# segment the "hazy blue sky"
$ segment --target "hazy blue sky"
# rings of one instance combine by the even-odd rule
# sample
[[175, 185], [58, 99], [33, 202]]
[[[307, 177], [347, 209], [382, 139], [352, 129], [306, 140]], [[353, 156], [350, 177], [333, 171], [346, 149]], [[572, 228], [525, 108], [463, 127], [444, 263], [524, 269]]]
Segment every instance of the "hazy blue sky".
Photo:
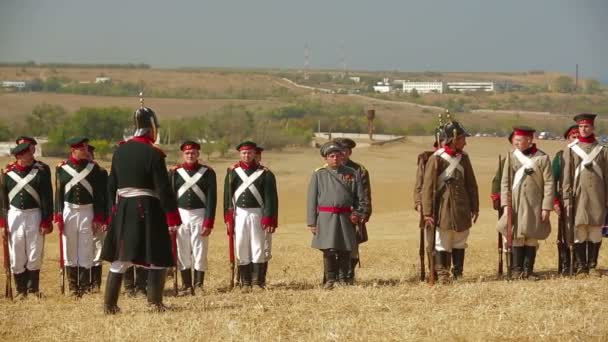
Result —
[[422, 0], [415, 1], [259, 0], [184, 1], [104, 0], [0, 0], [0, 61], [14, 61], [111, 63], [144, 62], [156, 66], [207, 66], [300, 68], [304, 62], [304, 45], [310, 44], [310, 68], [339, 68], [343, 50], [348, 69], [360, 69], [416, 71], [432, 70], [443, 71], [525, 71], [533, 69], [553, 70], [574, 73], [575, 64], [579, 62], [582, 75], [608, 81], [608, 0], [476, 0], [444, 1]]

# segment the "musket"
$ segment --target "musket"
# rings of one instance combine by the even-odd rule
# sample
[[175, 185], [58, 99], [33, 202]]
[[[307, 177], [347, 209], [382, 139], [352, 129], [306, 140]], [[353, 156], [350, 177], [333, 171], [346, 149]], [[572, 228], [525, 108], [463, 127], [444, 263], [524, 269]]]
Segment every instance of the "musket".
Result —
[[[59, 229], [58, 228], [59, 240], [59, 256], [60, 278], [60, 292], [63, 296], [65, 293], [65, 262], [64, 257], [63, 234], [63, 227], [61, 222], [58, 223]], [[58, 192], [60, 191], [58, 176], [58, 170], [56, 167], [55, 180], [55, 191]]]
[[569, 201], [568, 216], [569, 232], [568, 243], [570, 251], [570, 276], [574, 276], [574, 245], [575, 219], [575, 192], [576, 188], [575, 181], [576, 181], [574, 173], [574, 156], [570, 150], [570, 156], [569, 160], [570, 168], [569, 172], [570, 182]]
[[[562, 259], [564, 256], [564, 252], [567, 248], [566, 227], [565, 217], [566, 213], [564, 208], [563, 199], [563, 189], [559, 180], [555, 178], [556, 186], [556, 193], [558, 197], [558, 200], [560, 212], [558, 216], [558, 234], [557, 238], [558, 256], [558, 274], [562, 274], [564, 270], [563, 268], [564, 264], [564, 260]], [[560, 170], [563, 170], [561, 163], [560, 164]], [[562, 180], [564, 175], [560, 175]], [[561, 159], [563, 162], [563, 153]]]
[[[426, 278], [425, 271], [425, 229], [423, 226], [423, 229], [420, 229], [420, 243], [419, 248], [420, 270], [420, 280], [421, 282], [425, 281]], [[422, 208], [420, 208], [420, 219], [422, 222], [423, 218]]]
[[[170, 236], [172, 244], [172, 252], [175, 266], [174, 267], [173, 287], [175, 296], [178, 296], [178, 268], [177, 245], [177, 232], [171, 232]], [[171, 172], [171, 185], [173, 194], [176, 195], [175, 188], [175, 172]], [[142, 103], [143, 106], [143, 99], [141, 99]], [[140, 95], [141, 97], [141, 92]]]
[[[229, 249], [230, 276], [230, 289], [234, 288], [235, 284], [235, 260], [234, 225], [234, 215], [233, 218], [227, 222], [227, 229]], [[227, 169], [228, 175], [228, 187], [230, 199], [229, 203], [231, 204], [233, 203], [232, 182], [231, 171], [233, 171], [229, 168]]]
[[513, 175], [511, 163], [511, 152], [507, 156], [506, 164], [507, 163], [508, 180], [507, 195], [506, 194], [507, 204], [506, 208], [507, 212], [506, 243], [506, 255], [507, 273], [507, 277], [510, 281], [512, 274], [512, 267], [511, 263], [512, 257], [513, 220], [512, 191], [512, 177]]
[[[500, 279], [503, 275], [503, 239], [502, 235], [499, 231], [498, 234], [497, 238], [498, 256], [498, 265], [497, 274]], [[500, 154], [498, 157], [498, 167], [500, 170], [501, 166], [501, 162], [502, 160]], [[499, 207], [498, 214], [498, 219], [500, 219], [502, 212], [502, 211]]]
[[[6, 280], [5, 289], [5, 297], [10, 299], [12, 302], [13, 298], [12, 281], [12, 277], [10, 265], [10, 254], [8, 242], [9, 237], [8, 228], [8, 224], [9, 223], [5, 222], [6, 226], [4, 228], [5, 231], [3, 235], [3, 244], [4, 264]], [[2, 210], [2, 213], [5, 218], [7, 217], [6, 212], [7, 205], [4, 192], [4, 170], [0, 168], [0, 210]]]

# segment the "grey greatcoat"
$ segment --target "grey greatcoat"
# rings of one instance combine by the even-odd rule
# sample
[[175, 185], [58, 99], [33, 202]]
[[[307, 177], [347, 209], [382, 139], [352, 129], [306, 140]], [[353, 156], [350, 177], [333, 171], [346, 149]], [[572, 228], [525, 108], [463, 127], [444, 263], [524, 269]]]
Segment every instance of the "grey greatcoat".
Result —
[[[551, 231], [550, 221], [542, 222], [541, 215], [542, 210], [553, 211], [554, 183], [550, 158], [543, 151], [537, 150], [534, 154], [526, 156], [532, 161], [532, 169], [526, 173], [525, 168], [520, 171], [521, 177], [516, 176], [518, 171], [523, 165], [513, 152], [509, 153], [508, 158], [504, 163], [501, 184], [501, 204], [504, 208], [507, 204], [507, 195], [510, 184], [512, 189], [513, 227], [513, 238], [525, 238], [543, 240], [547, 238]], [[505, 210], [498, 223], [497, 230], [506, 236], [507, 214]]]
[[[312, 240], [312, 247], [318, 249], [334, 249], [340, 251], [352, 251], [357, 246], [355, 228], [350, 218], [353, 213], [360, 217], [366, 217], [369, 204], [365, 203], [368, 198], [364, 195], [359, 174], [354, 169], [341, 165], [337, 170], [332, 170], [328, 167], [319, 168], [313, 173], [309, 184], [307, 206], [307, 226], [317, 226], [317, 231]], [[338, 213], [320, 211], [319, 207], [352, 208], [352, 213], [346, 211]]]

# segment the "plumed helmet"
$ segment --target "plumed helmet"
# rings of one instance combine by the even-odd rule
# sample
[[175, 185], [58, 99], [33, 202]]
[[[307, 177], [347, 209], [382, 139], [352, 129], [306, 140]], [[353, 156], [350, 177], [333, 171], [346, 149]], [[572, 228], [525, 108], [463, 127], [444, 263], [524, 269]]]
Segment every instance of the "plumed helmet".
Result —
[[134, 111], [133, 118], [134, 124], [136, 131], [136, 136], [138, 132], [148, 131], [152, 132], [154, 137], [156, 137], [158, 130], [160, 126], [157, 116], [151, 108], [144, 106], [143, 93], [140, 92], [140, 108]]

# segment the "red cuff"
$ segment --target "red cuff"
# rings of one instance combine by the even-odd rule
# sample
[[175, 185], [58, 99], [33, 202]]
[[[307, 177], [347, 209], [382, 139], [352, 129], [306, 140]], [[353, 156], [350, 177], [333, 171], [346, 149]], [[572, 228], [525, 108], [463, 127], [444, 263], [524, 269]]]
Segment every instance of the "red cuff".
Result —
[[261, 222], [262, 226], [269, 226], [274, 227], [275, 225], [276, 219], [272, 217], [268, 217], [264, 216], [263, 218], [262, 216]]
[[4, 218], [0, 218], [0, 227], [7, 227], [6, 220]]
[[55, 214], [53, 218], [53, 221], [58, 224], [63, 224], [64, 222], [63, 223], [63, 218], [62, 214]]
[[171, 227], [178, 226], [182, 224], [181, 218], [178, 211], [176, 209], [176, 211], [168, 213], [166, 213], [166, 222], [169, 227]]
[[52, 227], [52, 218], [50, 215], [49, 217], [43, 220], [41, 220], [40, 224], [40, 228], [48, 229]]
[[105, 224], [106, 222], [106, 218], [105, 220], [102, 214], [95, 214], [93, 220], [94, 223]]
[[224, 215], [224, 222], [227, 223], [232, 223], [234, 220], [234, 211], [233, 209], [229, 209]]
[[492, 193], [490, 197], [491, 197], [492, 200], [500, 200], [500, 193]]
[[553, 201], [554, 206], [558, 206], [560, 205], [560, 201], [558, 197], [555, 197]]
[[205, 218], [203, 222], [203, 228], [213, 229], [214, 225], [214, 218], [210, 217], [211, 218]]

